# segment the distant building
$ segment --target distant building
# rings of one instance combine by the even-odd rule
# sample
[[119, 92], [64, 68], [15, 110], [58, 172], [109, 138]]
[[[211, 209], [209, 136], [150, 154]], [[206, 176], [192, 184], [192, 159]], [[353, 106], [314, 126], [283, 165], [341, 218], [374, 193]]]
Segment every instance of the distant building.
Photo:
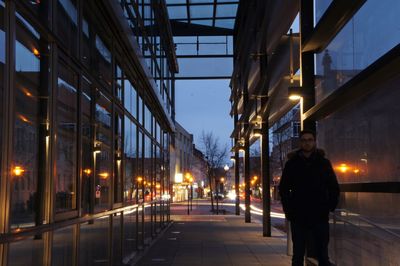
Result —
[[181, 201], [187, 199], [187, 184], [185, 179], [187, 173], [191, 173], [192, 160], [193, 156], [193, 136], [176, 121], [175, 126], [176, 131], [174, 135], [175, 144], [173, 149], [171, 152], [171, 176], [174, 177], [173, 182], [173, 201]]

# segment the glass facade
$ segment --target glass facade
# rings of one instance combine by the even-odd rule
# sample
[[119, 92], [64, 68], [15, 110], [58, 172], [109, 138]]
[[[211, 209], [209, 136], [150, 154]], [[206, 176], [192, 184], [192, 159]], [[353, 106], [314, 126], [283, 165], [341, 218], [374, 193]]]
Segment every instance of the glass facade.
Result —
[[[334, 168], [342, 189], [339, 210], [335, 213], [331, 230], [332, 242], [330, 246], [331, 257], [337, 265], [396, 265], [400, 259], [397, 251], [400, 243], [398, 225], [400, 221], [397, 209], [392, 207], [400, 204], [399, 193], [392, 193], [391, 187], [397, 186], [400, 180], [399, 162], [400, 158], [400, 145], [398, 137], [400, 130], [400, 124], [397, 115], [400, 110], [397, 98], [400, 94], [400, 77], [397, 73], [393, 78], [369, 85], [364, 89], [371, 89], [372, 93], [352, 99], [352, 103], [333, 111], [326, 117], [317, 121], [317, 136], [318, 146], [324, 149]], [[398, 21], [397, 15], [400, 10], [400, 2], [391, 0], [385, 1], [370, 0], [365, 3], [330, 43], [324, 51], [316, 55], [316, 99], [319, 103], [371, 65], [400, 43]], [[327, 8], [328, 1], [315, 1], [315, 18], [321, 17]]]
[[[368, 0], [360, 9], [331, 42], [324, 51], [316, 55], [316, 101], [319, 102], [350, 80], [394, 47], [400, 43], [400, 30], [398, 26], [398, 13], [400, 9], [400, 2], [395, 0], [382, 1], [376, 0]], [[325, 10], [325, 6], [317, 1], [315, 10]]]
[[[143, 248], [156, 236], [157, 228], [164, 228], [169, 221], [169, 141], [172, 101], [170, 88], [174, 80], [163, 78], [173, 76], [165, 47], [160, 48], [164, 42], [157, 32], [141, 26], [145, 24], [163, 27], [156, 17], [149, 1], [143, 1], [130, 7], [135, 14], [135, 21], [128, 17], [126, 23], [130, 24], [137, 40], [142, 36], [142, 50], [137, 51], [126, 42], [118, 41], [129, 33], [122, 33], [102, 17], [106, 11], [109, 16], [118, 16], [112, 10], [106, 10], [103, 2], [80, 0], [31, 1], [0, 0], [0, 97], [2, 104], [0, 110], [0, 161], [10, 169], [9, 173], [1, 171], [0, 198], [5, 200], [0, 209], [1, 247], [8, 251], [0, 253], [0, 260], [8, 265], [129, 265], [139, 248]], [[146, 66], [130, 58], [142, 58], [144, 54], [149, 55], [150, 76]], [[126, 13], [125, 0], [123, 6], [116, 4], [117, 12]], [[8, 135], [11, 143], [1, 143]], [[161, 99], [158, 103], [148, 99]], [[136, 51], [128, 55], [124, 51]], [[164, 105], [170, 108], [159, 108]]]

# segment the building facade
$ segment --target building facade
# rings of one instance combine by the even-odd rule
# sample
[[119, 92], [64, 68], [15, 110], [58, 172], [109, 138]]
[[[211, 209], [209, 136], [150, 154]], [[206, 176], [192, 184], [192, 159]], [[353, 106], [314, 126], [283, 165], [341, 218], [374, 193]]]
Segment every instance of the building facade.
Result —
[[174, 148], [171, 154], [171, 176], [175, 177], [173, 188], [173, 201], [182, 201], [188, 199], [187, 174], [191, 173], [191, 169], [193, 160], [193, 135], [191, 134], [177, 122], [175, 122], [175, 128], [176, 130], [174, 136]]
[[[284, 137], [287, 132], [295, 137], [293, 123], [286, 119], [294, 106], [299, 105], [300, 128], [316, 129], [318, 146], [323, 149], [331, 161], [340, 183], [341, 195], [339, 208], [332, 216], [330, 254], [332, 261], [339, 265], [397, 265], [400, 260], [398, 253], [400, 243], [399, 232], [400, 217], [396, 207], [400, 201], [399, 164], [399, 126], [397, 97], [400, 93], [399, 87], [400, 75], [400, 41], [397, 15], [400, 10], [400, 3], [394, 0], [342, 1], [321, 0], [317, 1], [263, 1], [240, 2], [235, 32], [236, 32], [234, 73], [232, 77], [232, 114], [235, 120], [235, 128], [233, 132], [235, 157], [239, 158], [239, 150], [244, 150], [244, 174], [247, 184], [250, 180], [250, 168], [247, 164], [250, 145], [255, 142], [255, 128], [259, 128], [258, 136], [275, 147], [263, 146], [261, 150], [261, 174], [265, 183], [270, 184], [273, 177], [278, 176], [283, 164], [270, 171], [275, 157], [284, 162], [285, 153], [293, 147], [294, 141], [289, 139], [276, 142], [282, 144], [282, 151], [278, 151], [279, 145], [274, 144], [279, 133]], [[287, 97], [296, 90], [300, 100], [291, 103]], [[299, 33], [290, 30], [297, 15], [299, 23]], [[269, 204], [265, 200], [264, 216]], [[264, 217], [264, 225], [268, 225], [268, 217]], [[271, 159], [266, 153], [272, 149]]]
[[143, 249], [169, 221], [170, 169], [170, 137], [174, 129], [174, 76], [177, 66], [164, 1], [89, 1], [77, 0], [27, 1], [0, 0], [0, 137], [1, 182], [0, 193], [0, 265], [123, 265], [132, 260], [137, 250]]

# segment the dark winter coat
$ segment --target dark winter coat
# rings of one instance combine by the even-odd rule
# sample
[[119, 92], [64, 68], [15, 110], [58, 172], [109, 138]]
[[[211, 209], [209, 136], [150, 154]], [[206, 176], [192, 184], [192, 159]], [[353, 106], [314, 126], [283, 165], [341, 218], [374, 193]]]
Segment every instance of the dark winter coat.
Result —
[[339, 193], [339, 188], [336, 176], [332, 168], [330, 161], [324, 157], [324, 152], [318, 149], [312, 153], [310, 157], [306, 158], [300, 150], [291, 154], [289, 159], [286, 163], [284, 168], [279, 187], [279, 191], [281, 198], [284, 211], [287, 219], [293, 222], [298, 222], [310, 225], [329, 220], [329, 211], [334, 211], [338, 203]]

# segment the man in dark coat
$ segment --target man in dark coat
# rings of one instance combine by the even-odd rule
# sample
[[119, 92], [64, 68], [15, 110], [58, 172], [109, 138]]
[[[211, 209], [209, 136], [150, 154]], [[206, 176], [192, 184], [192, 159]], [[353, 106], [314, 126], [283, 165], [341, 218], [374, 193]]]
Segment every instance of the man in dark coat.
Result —
[[285, 165], [279, 187], [279, 191], [286, 218], [290, 221], [293, 246], [293, 250], [292, 265], [303, 265], [306, 246], [308, 236], [312, 236], [319, 265], [330, 265], [328, 254], [329, 230], [329, 212], [334, 211], [337, 205], [339, 196], [339, 188], [336, 176], [332, 168], [330, 161], [324, 157], [324, 152], [316, 147], [316, 140], [314, 131], [303, 130], [300, 134], [300, 149], [288, 155], [288, 160]]

